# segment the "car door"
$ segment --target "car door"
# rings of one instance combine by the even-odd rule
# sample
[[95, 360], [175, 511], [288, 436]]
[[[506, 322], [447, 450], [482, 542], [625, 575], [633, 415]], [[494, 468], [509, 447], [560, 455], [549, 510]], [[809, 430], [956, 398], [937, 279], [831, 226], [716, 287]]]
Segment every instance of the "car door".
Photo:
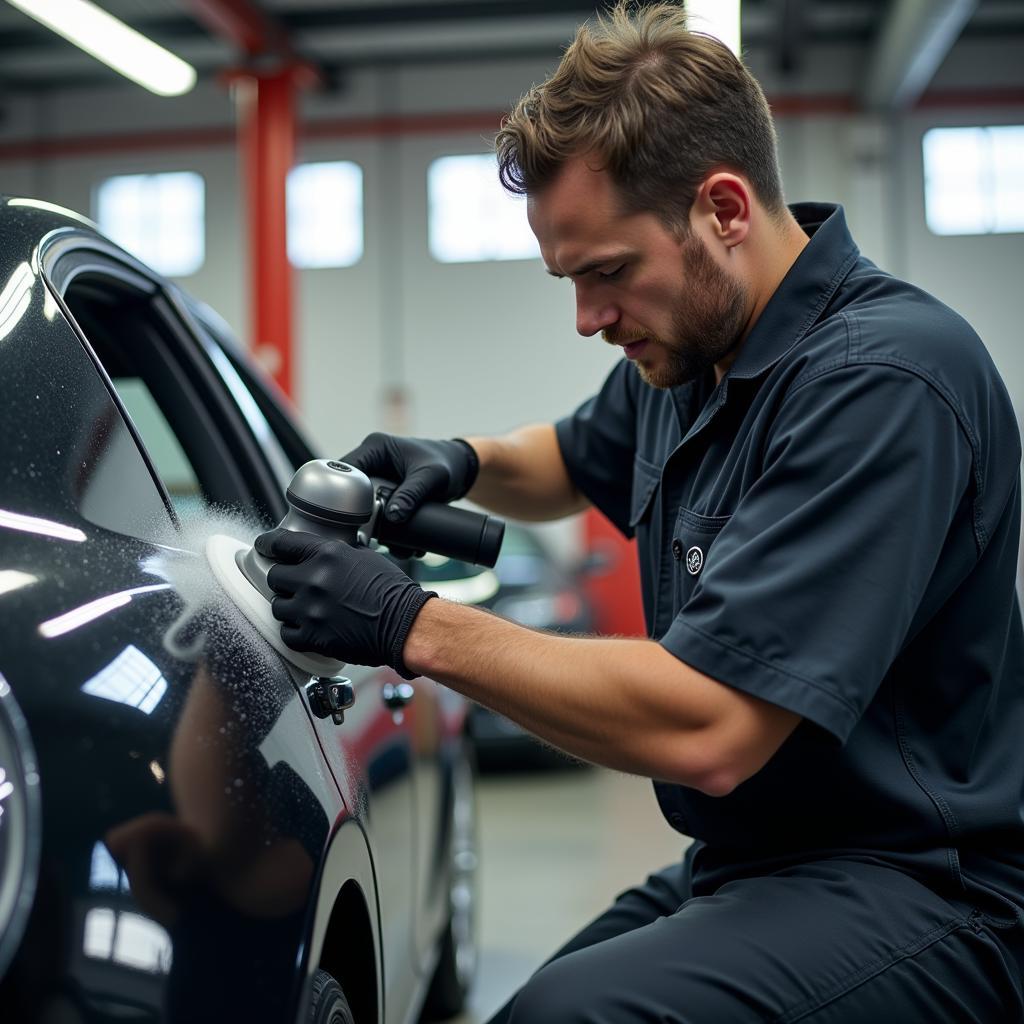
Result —
[[[232, 382], [218, 347], [175, 290], [159, 286], [154, 294], [143, 298], [125, 291], [120, 262], [86, 243], [76, 248], [68, 245], [51, 272], [67, 306], [136, 427], [180, 521], [186, 546], [200, 547], [211, 532], [226, 532], [248, 539], [280, 519], [285, 510], [283, 494], [289, 460], [270, 429], [260, 429], [259, 409], [246, 408], [243, 393]], [[413, 1001], [418, 982], [411, 951], [416, 902], [414, 863], [416, 848], [413, 733], [402, 709], [385, 702], [399, 681], [392, 673], [353, 665], [345, 670], [354, 687], [355, 703], [340, 723], [315, 717], [303, 702], [349, 813], [364, 822], [377, 872], [386, 1018], [397, 1023]], [[279, 658], [280, 667], [301, 694], [310, 679]]]
[[[438, 939], [449, 916], [446, 863], [449, 828], [452, 763], [452, 720], [461, 718], [444, 704], [462, 700], [421, 678], [408, 683], [389, 670], [374, 672], [349, 666], [346, 673], [359, 673], [368, 697], [352, 710], [361, 722], [370, 714], [363, 740], [354, 748], [338, 741], [328, 721], [319, 725], [326, 754], [367, 756], [374, 809], [368, 827], [387, 882], [381, 886], [382, 926], [388, 948], [423, 979], [435, 965]], [[293, 419], [283, 414], [281, 398], [270, 395], [275, 386], [244, 360], [227, 326], [208, 306], [189, 304], [213, 362], [258, 437], [273, 436], [268, 451], [281, 452], [285, 475], [280, 485], [283, 492], [294, 469], [315, 455]], [[414, 836], [408, 836], [407, 802], [412, 781]], [[414, 559], [402, 565], [417, 579], [423, 563]], [[413, 914], [413, 928], [408, 932], [408, 915]], [[342, 443], [355, 444], [357, 438], [346, 438]], [[401, 943], [412, 940], [402, 953]]]
[[[38, 795], [29, 909], [0, 986], [4, 1020], [121, 1021], [287, 1020], [296, 1009], [309, 902], [332, 825], [346, 814], [291, 679], [256, 651], [221, 608], [204, 606], [201, 617], [191, 613], [209, 574], [194, 554], [184, 549], [174, 507], [104, 376], [40, 272], [46, 263], [28, 219], [6, 221], [0, 279], [15, 281], [16, 302], [3, 301], [0, 376], [4, 390], [0, 462], [0, 689], [15, 698], [34, 749], [32, 783]], [[125, 309], [152, 300], [157, 287], [145, 274], [112, 264], [108, 273]], [[67, 228], [53, 231], [56, 259], [69, 252]], [[8, 804], [4, 828], [22, 826]], [[187, 472], [181, 469], [182, 500], [189, 498]]]

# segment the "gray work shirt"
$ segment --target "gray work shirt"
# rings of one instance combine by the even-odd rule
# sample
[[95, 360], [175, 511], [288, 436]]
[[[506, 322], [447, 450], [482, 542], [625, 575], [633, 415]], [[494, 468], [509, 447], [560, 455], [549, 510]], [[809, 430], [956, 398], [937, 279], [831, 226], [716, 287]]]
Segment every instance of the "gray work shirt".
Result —
[[1024, 639], [1015, 585], [1021, 504], [1019, 431], [1006, 389], [980, 339], [963, 319], [928, 294], [883, 272], [859, 254], [839, 207], [804, 203], [791, 208], [811, 240], [780, 285], [718, 387], [712, 374], [663, 391], [647, 386], [624, 359], [596, 395], [555, 427], [573, 483], [625, 534], [637, 536], [648, 633], [681, 661], [725, 684], [798, 713], [804, 720], [764, 768], [723, 798], [656, 781], [659, 803], [672, 826], [705, 842], [695, 861], [695, 891], [708, 891], [732, 877], [814, 857], [860, 856], [896, 865], [1005, 919], [1024, 907]]

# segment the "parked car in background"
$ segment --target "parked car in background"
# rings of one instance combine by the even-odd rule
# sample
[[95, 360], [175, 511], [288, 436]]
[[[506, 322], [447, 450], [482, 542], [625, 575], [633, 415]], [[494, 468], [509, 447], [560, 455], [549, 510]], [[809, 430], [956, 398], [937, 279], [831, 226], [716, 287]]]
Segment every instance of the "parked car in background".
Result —
[[216, 316], [115, 246], [77, 215], [35, 200], [0, 197], [0, 378], [3, 389], [0, 459], [0, 1019], [11, 1022], [340, 1022], [406, 1024], [420, 1015], [449, 1016], [461, 1008], [475, 964], [473, 762], [464, 700], [423, 680], [407, 685], [389, 670], [347, 666], [355, 703], [328, 717], [307, 698], [310, 679], [268, 647], [213, 582], [202, 544], [215, 531], [249, 539], [285, 514], [284, 488], [296, 467], [314, 456], [294, 421]]
[[[492, 571], [440, 556], [426, 556], [420, 571], [423, 584], [454, 600], [480, 605], [524, 626], [566, 634], [586, 634], [594, 632], [594, 611], [583, 586], [585, 578], [604, 569], [603, 561], [589, 558], [571, 568], [558, 563], [534, 529], [522, 524], [508, 522], [500, 555]], [[570, 759], [541, 742], [507, 718], [475, 703], [469, 711], [469, 730], [482, 768], [567, 764]]]

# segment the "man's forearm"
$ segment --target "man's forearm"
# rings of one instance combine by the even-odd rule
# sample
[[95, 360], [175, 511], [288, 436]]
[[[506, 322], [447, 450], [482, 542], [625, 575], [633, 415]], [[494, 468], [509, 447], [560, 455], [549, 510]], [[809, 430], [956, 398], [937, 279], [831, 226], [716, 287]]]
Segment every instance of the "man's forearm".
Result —
[[477, 480], [467, 496], [473, 501], [499, 514], [523, 520], [538, 521], [556, 519], [583, 510], [588, 503], [571, 482], [564, 465], [553, 426], [540, 424], [523, 427], [500, 437], [470, 437], [466, 439], [476, 451], [480, 464]]
[[727, 791], [762, 765], [790, 731], [780, 717], [766, 753], [744, 750], [743, 731], [749, 725], [744, 716], [764, 713], [765, 706], [689, 668], [652, 640], [561, 637], [528, 630], [480, 610], [433, 599], [424, 604], [405, 643], [404, 660], [409, 669], [431, 677], [506, 716], [557, 747], [583, 759], [623, 771], [687, 785], [716, 795]]

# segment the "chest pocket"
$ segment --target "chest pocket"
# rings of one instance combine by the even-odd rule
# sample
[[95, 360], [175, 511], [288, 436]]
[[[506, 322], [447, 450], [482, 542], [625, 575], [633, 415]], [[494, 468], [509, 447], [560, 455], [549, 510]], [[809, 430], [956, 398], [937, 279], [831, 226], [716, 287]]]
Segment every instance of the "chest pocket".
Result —
[[718, 535], [730, 520], [731, 516], [702, 516], [681, 507], [674, 526], [670, 547], [673, 562], [675, 567], [674, 576], [675, 582], [673, 615], [683, 608], [699, 584], [713, 556], [712, 547]]

